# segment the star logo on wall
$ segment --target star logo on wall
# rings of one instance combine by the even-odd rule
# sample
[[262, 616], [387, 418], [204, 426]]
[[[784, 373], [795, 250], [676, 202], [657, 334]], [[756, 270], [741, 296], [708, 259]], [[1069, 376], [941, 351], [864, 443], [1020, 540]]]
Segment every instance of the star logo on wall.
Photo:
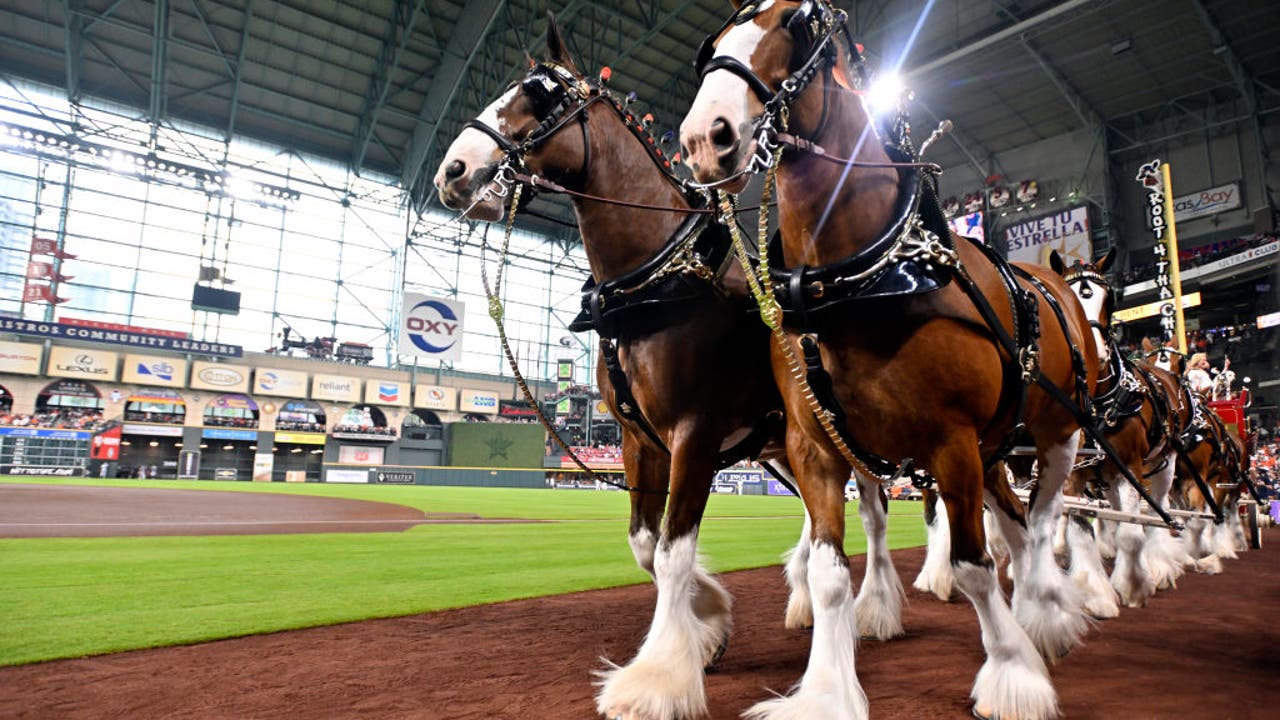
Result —
[[509, 460], [508, 451], [515, 441], [510, 440], [504, 435], [498, 435], [487, 440], [486, 443], [490, 450], [489, 460], [492, 460], [499, 457]]

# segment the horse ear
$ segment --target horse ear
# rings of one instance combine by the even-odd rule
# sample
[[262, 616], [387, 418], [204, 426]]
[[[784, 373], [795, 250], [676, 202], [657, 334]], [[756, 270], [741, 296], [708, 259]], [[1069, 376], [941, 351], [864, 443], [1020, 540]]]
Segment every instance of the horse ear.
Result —
[[1099, 274], [1105, 274], [1111, 266], [1115, 259], [1117, 251], [1115, 247], [1112, 247], [1103, 258], [1096, 263], [1095, 268]]
[[1049, 257], [1049, 263], [1054, 272], [1061, 276], [1065, 274], [1066, 267], [1064, 261], [1059, 253], [1056, 249], [1051, 251]]
[[548, 12], [547, 42], [549, 59], [576, 74], [579, 72], [571, 57], [563, 35], [556, 21], [553, 13]]
[[1150, 338], [1144, 336], [1141, 341], [1142, 349], [1144, 353], [1149, 353], [1157, 348]]

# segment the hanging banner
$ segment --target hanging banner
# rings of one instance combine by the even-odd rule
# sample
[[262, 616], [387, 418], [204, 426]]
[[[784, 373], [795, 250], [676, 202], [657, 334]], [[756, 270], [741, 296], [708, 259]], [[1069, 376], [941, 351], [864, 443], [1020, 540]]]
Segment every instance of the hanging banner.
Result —
[[360, 395], [360, 379], [353, 377], [324, 374], [315, 374], [312, 379], [312, 386], [311, 397], [315, 399], [346, 402], [358, 402]]
[[258, 368], [254, 375], [253, 394], [300, 398], [307, 398], [307, 376], [305, 372], [283, 370], [272, 368]]
[[372, 404], [388, 405], [405, 407], [409, 406], [410, 395], [408, 382], [372, 379], [365, 383], [364, 402]]
[[1007, 244], [1009, 261], [1044, 265], [1050, 250], [1057, 250], [1069, 266], [1076, 260], [1086, 263], [1092, 260], [1091, 237], [1087, 207], [1083, 205], [1059, 211], [1037, 218], [1007, 225], [1005, 229], [1005, 240]]
[[42, 345], [7, 341], [0, 341], [0, 372], [16, 374], [38, 375], [40, 371], [40, 362], [44, 350]]
[[193, 361], [189, 388], [242, 393], [248, 392], [249, 387], [250, 368], [245, 366], [215, 363], [204, 361]]
[[1179, 271], [1179, 258], [1169, 165], [1157, 159], [1141, 166], [1135, 179], [1147, 190], [1147, 211], [1150, 226], [1156, 244], [1153, 248], [1156, 264], [1155, 284], [1160, 305], [1159, 312], [1163, 338], [1166, 342], [1175, 344], [1179, 351], [1185, 353], [1187, 349]]
[[91, 459], [113, 461], [119, 459], [123, 428], [119, 425], [113, 425], [92, 436], [90, 454]]
[[52, 239], [33, 237], [30, 250], [30, 254], [35, 255], [51, 255], [60, 259], [76, 259], [77, 256], [58, 249], [56, 240]]
[[55, 346], [50, 349], [47, 375], [55, 377], [82, 378], [103, 381], [114, 381], [117, 377], [118, 354], [112, 352]]
[[1173, 199], [1174, 218], [1179, 222], [1229, 211], [1241, 207], [1241, 200], [1238, 183], [1232, 183], [1211, 188], [1179, 197]]
[[49, 286], [36, 283], [34, 285], [29, 279], [24, 286], [23, 302], [44, 302], [56, 305], [67, 301], [70, 299], [55, 296]]
[[37, 261], [29, 261], [26, 277], [32, 279], [61, 282], [66, 282], [74, 278], [61, 275], [54, 270], [54, 266], [50, 263]]
[[984, 217], [982, 211], [977, 211], [949, 219], [948, 223], [952, 232], [960, 236], [967, 237], [985, 243]]
[[125, 354], [121, 382], [158, 386], [179, 387], [184, 385], [186, 373], [186, 360], [177, 358]]
[[433, 385], [420, 385], [415, 386], [414, 397], [414, 408], [451, 411], [457, 409], [456, 388]]
[[399, 350], [401, 354], [444, 361], [455, 361], [461, 358], [465, 305], [455, 300], [447, 300], [414, 293], [405, 293], [402, 317]]
[[241, 346], [219, 343], [203, 342], [148, 333], [127, 332], [65, 323], [32, 321], [0, 316], [0, 331], [24, 335], [87, 341], [155, 350], [165, 350], [183, 353], [230, 357], [239, 357], [244, 353]]

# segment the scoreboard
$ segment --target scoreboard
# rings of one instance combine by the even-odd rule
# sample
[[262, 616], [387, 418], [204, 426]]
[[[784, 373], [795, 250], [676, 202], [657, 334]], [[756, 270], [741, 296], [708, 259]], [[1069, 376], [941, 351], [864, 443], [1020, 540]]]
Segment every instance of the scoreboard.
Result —
[[86, 474], [91, 433], [86, 431], [43, 428], [11, 427], [0, 427], [0, 474], [36, 476], [82, 476]]

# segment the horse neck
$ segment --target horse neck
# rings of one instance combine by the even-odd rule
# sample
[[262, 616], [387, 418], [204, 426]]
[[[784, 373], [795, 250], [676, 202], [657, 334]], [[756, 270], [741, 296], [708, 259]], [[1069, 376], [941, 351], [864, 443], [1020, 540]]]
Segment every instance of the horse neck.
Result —
[[[846, 170], [843, 165], [789, 150], [778, 171], [778, 195], [785, 259], [787, 266], [828, 264], [856, 253], [879, 236], [890, 222], [898, 196], [898, 173], [892, 168], [851, 167]], [[825, 122], [817, 137], [810, 137], [831, 156], [845, 158], [853, 156], [864, 162], [890, 162], [860, 98], [854, 94], [824, 86], [830, 104]], [[805, 130], [797, 126], [797, 135]]]
[[[591, 162], [582, 192], [602, 198], [670, 207], [690, 208], [688, 201], [660, 169], [613, 109], [597, 105], [588, 120]], [[632, 208], [584, 198], [574, 198], [573, 203], [593, 277], [598, 281], [616, 278], [634, 269], [658, 252], [686, 218], [684, 213]]]

